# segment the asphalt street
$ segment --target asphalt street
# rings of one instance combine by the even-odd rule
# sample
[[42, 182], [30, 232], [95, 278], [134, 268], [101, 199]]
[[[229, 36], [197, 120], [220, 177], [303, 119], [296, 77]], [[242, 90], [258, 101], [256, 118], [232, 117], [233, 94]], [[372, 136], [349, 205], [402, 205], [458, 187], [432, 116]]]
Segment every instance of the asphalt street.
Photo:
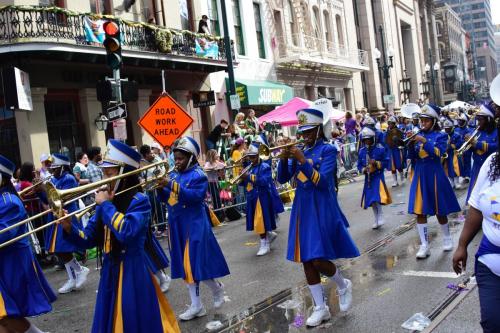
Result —
[[[228, 222], [214, 230], [230, 268], [231, 275], [221, 280], [225, 284], [226, 302], [220, 310], [214, 312], [210, 290], [202, 285], [201, 291], [204, 304], [208, 312], [207, 316], [192, 321], [179, 323], [183, 332], [225, 331], [231, 332], [412, 332], [400, 326], [415, 313], [421, 313], [433, 319], [431, 327], [434, 332], [480, 332], [478, 297], [473, 281], [468, 283], [466, 292], [457, 292], [449, 288], [468, 279], [472, 271], [459, 277], [452, 273], [451, 260], [453, 252], [442, 252], [440, 229], [435, 219], [430, 219], [431, 255], [427, 260], [415, 260], [415, 254], [419, 243], [413, 216], [406, 214], [409, 183], [391, 189], [393, 204], [384, 207], [385, 225], [378, 230], [372, 230], [373, 214], [371, 210], [364, 210], [359, 206], [363, 182], [358, 178], [357, 182], [341, 186], [339, 196], [341, 206], [351, 225], [350, 232], [363, 255], [356, 259], [337, 261], [344, 275], [353, 280], [353, 307], [347, 313], [339, 313], [334, 284], [324, 279], [332, 316], [330, 321], [315, 329], [305, 329], [304, 322], [313, 307], [300, 265], [287, 261], [285, 255], [287, 240], [289, 211], [281, 215], [277, 238], [269, 255], [262, 257], [256, 257], [259, 239], [256, 235], [245, 231], [244, 220]], [[91, 271], [88, 283], [83, 290], [59, 296], [52, 313], [33, 319], [42, 330], [54, 333], [63, 332], [89, 332], [91, 327], [99, 273], [93, 260], [87, 264]], [[170, 289], [166, 294], [173, 309], [177, 315], [183, 312], [189, 304], [189, 295], [183, 281], [177, 280], [172, 282]], [[44, 272], [55, 290], [66, 280], [66, 272], [50, 269]], [[452, 234], [456, 245], [463, 222], [463, 216], [450, 216]], [[480, 240], [479, 235], [469, 250], [470, 256], [468, 270], [473, 268], [472, 256]], [[465, 200], [465, 190], [456, 192], [462, 206]], [[166, 242], [162, 239], [161, 244], [166, 248]]]

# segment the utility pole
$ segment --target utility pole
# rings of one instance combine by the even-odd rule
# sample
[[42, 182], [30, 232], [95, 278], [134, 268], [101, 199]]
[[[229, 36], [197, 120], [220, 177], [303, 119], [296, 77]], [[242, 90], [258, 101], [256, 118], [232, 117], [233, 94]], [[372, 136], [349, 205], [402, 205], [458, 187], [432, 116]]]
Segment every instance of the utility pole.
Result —
[[224, 41], [225, 51], [227, 63], [228, 81], [229, 81], [228, 93], [226, 97], [227, 107], [233, 111], [232, 112], [233, 120], [236, 116], [237, 110], [232, 110], [230, 101], [229, 96], [236, 94], [235, 81], [234, 75], [233, 60], [233, 55], [232, 51], [228, 25], [227, 18], [226, 4], [225, 0], [221, 0], [221, 10], [223, 25]]

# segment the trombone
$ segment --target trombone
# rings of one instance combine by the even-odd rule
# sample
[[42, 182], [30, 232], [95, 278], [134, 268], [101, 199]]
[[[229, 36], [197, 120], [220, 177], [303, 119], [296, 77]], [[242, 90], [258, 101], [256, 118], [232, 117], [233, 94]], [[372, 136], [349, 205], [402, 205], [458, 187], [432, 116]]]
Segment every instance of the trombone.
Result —
[[460, 148], [456, 150], [457, 156], [460, 157], [468, 150], [472, 147], [473, 143], [474, 142], [478, 140], [480, 135], [479, 130], [479, 128], [476, 128], [472, 133], [468, 139], [464, 142]]
[[[65, 190], [58, 190], [52, 183], [48, 182], [43, 184], [43, 189], [46, 193], [50, 209], [18, 222], [4, 229], [0, 230], [0, 234], [46, 215], [53, 211], [55, 216], [61, 216], [63, 212], [63, 207], [84, 197], [95, 192], [100, 188], [116, 180], [122, 179], [128, 176], [140, 173], [148, 169], [155, 167], [159, 167], [168, 163], [165, 161], [160, 161], [138, 169], [119, 175], [102, 180], [97, 182], [74, 188]], [[58, 219], [41, 226], [33, 231], [36, 232], [53, 224], [54, 221], [58, 221], [62, 219]], [[137, 185], [119, 192], [116, 194], [121, 194], [126, 191], [144, 185], [143, 183]], [[5, 243], [0, 244], [0, 248], [5, 247]], [[16, 240], [24, 237], [15, 237]], [[153, 179], [157, 180], [161, 177], [157, 177]], [[30, 235], [29, 233], [20, 236]], [[10, 240], [7, 245], [12, 243]], [[73, 212], [71, 216], [73, 216], [75, 212]], [[161, 175], [163, 178], [165, 175]], [[170, 172], [174, 170], [169, 170]]]
[[272, 147], [271, 148], [264, 144], [261, 144], [258, 149], [258, 152], [259, 158], [265, 161], [271, 158], [272, 152], [276, 150], [290, 147], [298, 145], [302, 145], [304, 144], [304, 140], [298, 140], [298, 141], [278, 146]]
[[233, 178], [229, 180], [230, 185], [233, 185], [239, 182], [243, 176], [245, 174], [250, 170], [253, 165], [251, 164], [250, 164], [242, 170], [240, 174]]
[[52, 178], [52, 175], [51, 175], [41, 179], [34, 183], [30, 186], [18, 192], [18, 196], [22, 198], [25, 196], [26, 196], [32, 192], [37, 186], [41, 185], [45, 182]]

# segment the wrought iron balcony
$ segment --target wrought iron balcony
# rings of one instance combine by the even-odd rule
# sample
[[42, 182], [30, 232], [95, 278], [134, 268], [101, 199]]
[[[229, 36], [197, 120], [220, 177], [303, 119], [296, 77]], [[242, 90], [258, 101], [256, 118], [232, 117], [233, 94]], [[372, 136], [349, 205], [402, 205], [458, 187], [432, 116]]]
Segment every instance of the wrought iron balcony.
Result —
[[288, 64], [298, 66], [302, 65], [306, 67], [316, 67], [321, 66], [328, 70], [328, 68], [339, 69], [355, 72], [369, 69], [367, 52], [363, 50], [353, 49], [349, 49], [341, 45], [336, 45], [332, 42], [314, 37], [301, 34], [294, 34], [291, 36], [281, 36], [277, 37], [277, 49], [276, 62], [279, 64]]
[[[0, 9], [0, 50], [3, 45], [8, 45], [39, 42], [65, 44], [73, 45], [103, 50], [102, 44], [90, 41], [85, 31], [86, 23], [94, 21], [99, 17], [94, 17], [90, 14], [78, 13], [55, 7], [38, 7], [6, 6]], [[122, 49], [131, 51], [148, 52], [158, 54], [172, 55], [212, 61], [223, 62], [226, 58], [224, 40], [219, 37], [194, 33], [190, 31], [184, 31], [138, 22], [132, 22], [107, 16], [104, 20], [113, 19], [120, 27], [122, 34]], [[200, 55], [200, 46], [207, 42], [213, 43], [217, 45], [216, 51], [206, 55]]]

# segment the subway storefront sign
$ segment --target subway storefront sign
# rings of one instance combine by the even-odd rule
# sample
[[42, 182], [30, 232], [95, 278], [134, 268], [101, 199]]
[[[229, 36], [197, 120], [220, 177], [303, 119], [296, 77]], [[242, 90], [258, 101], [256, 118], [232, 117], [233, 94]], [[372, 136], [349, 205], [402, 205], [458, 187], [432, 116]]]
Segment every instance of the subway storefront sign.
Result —
[[[244, 80], [236, 79], [236, 93], [240, 96], [241, 106], [264, 105], [281, 105], [293, 98], [293, 89], [286, 85], [278, 83], [267, 81]], [[226, 86], [228, 86], [228, 81], [226, 78]]]

